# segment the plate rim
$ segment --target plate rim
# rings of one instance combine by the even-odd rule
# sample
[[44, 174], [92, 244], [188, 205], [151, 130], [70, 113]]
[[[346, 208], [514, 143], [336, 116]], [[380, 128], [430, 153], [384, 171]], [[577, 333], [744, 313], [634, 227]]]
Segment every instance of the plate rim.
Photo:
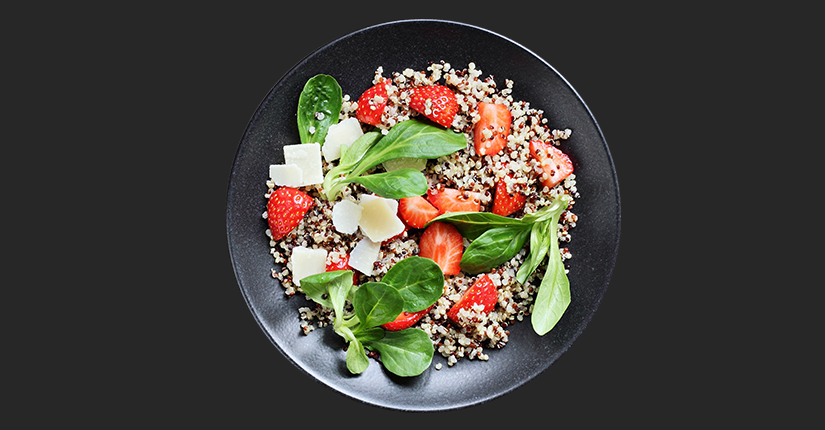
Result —
[[451, 20], [433, 19], [405, 19], [371, 25], [346, 34], [320, 46], [305, 56], [282, 75], [273, 85], [259, 103], [246, 126], [236, 149], [228, 182], [226, 198], [226, 224], [227, 244], [236, 281], [249, 311], [258, 325], [269, 340], [287, 360], [315, 381], [339, 393], [363, 403], [388, 409], [407, 411], [443, 411], [462, 408], [483, 403], [507, 394], [522, 386], [549, 368], [555, 360], [549, 363], [531, 377], [519, 379], [511, 386], [486, 396], [469, 398], [443, 407], [401, 407], [369, 401], [326, 381], [318, 372], [300, 365], [276, 340], [265, 326], [244, 287], [239, 274], [240, 268], [233, 244], [232, 225], [233, 208], [231, 204], [238, 164], [242, 149], [260, 115], [265, 104], [271, 100], [274, 91], [289, 77], [318, 53], [334, 45], [359, 34], [382, 27], [429, 22], [464, 27], [489, 34], [516, 46], [540, 62], [562, 80], [585, 110], [596, 131], [605, 153], [610, 169], [611, 182], [616, 194], [615, 204], [616, 238], [611, 254], [612, 258], [606, 268], [605, 283], [595, 305], [572, 335], [570, 342], [559, 350], [559, 356], [564, 354], [589, 324], [598, 308], [612, 277], [618, 255], [621, 232], [621, 197], [615, 163], [603, 132], [591, 110], [581, 96], [565, 77], [544, 59], [528, 48], [506, 36], [491, 30], [474, 25]]

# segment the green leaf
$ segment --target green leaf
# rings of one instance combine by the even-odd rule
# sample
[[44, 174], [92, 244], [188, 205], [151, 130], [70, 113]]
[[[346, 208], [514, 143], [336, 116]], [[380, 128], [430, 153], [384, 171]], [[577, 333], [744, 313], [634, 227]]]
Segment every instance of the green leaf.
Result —
[[361, 327], [369, 328], [378, 326], [392, 321], [402, 312], [404, 305], [404, 300], [399, 292], [393, 287], [382, 282], [369, 282], [360, 286], [356, 292], [354, 297], [353, 304], [354, 311], [361, 324]]
[[437, 263], [430, 259], [417, 256], [411, 256], [398, 262], [390, 268], [382, 279], [383, 282], [397, 289], [405, 301], [403, 311], [408, 312], [416, 312], [426, 309], [436, 302], [442, 296], [444, 285], [444, 275]]
[[383, 338], [385, 334], [385, 330], [380, 327], [373, 327], [362, 329], [365, 326], [360, 326], [359, 329], [354, 332], [355, 337], [362, 342], [366, 342], [379, 340]]
[[351, 288], [352, 284], [353, 271], [348, 270], [341, 270], [337, 271], [331, 271], [305, 277], [301, 281], [301, 290], [311, 299], [317, 303], [329, 308], [334, 308], [330, 298], [330, 294], [329, 285], [334, 282], [346, 284], [348, 279]]
[[358, 138], [350, 145], [342, 148], [342, 155], [337, 166], [329, 170], [324, 178], [323, 188], [325, 197], [330, 200], [337, 198], [341, 188], [346, 184], [342, 181], [347, 180], [347, 176], [363, 157], [369, 149], [377, 143], [383, 136], [380, 132], [375, 131], [366, 133]]
[[524, 222], [532, 224], [534, 223], [546, 221], [551, 219], [555, 216], [558, 220], [558, 215], [566, 209], [571, 199], [570, 195], [564, 194], [556, 197], [551, 204], [543, 207], [534, 213], [525, 214], [523, 218], [522, 218]]
[[525, 226], [514, 226], [494, 228], [488, 230], [475, 239], [467, 248], [462, 257], [460, 264], [461, 269], [471, 274], [486, 272], [500, 265], [514, 257], [523, 247], [531, 230]]
[[571, 296], [568, 279], [561, 261], [557, 241], [555, 247], [551, 246], [550, 257], [545, 275], [540, 285], [533, 307], [531, 318], [531, 323], [535, 332], [542, 336], [551, 330], [561, 318], [571, 301]]
[[355, 182], [363, 185], [372, 192], [385, 198], [398, 199], [415, 196], [419, 196], [427, 192], [428, 186], [426, 177], [419, 171], [412, 169], [400, 169], [391, 172], [355, 177], [341, 181], [341, 183], [348, 183]]
[[557, 219], [550, 219], [550, 220], [533, 224], [530, 237], [530, 248], [526, 259], [517, 272], [516, 278], [519, 283], [523, 284], [526, 280], [536, 269], [541, 263], [546, 255], [552, 240], [558, 240], [556, 236], [549, 231], [557, 225]]
[[516, 275], [517, 281], [523, 284], [541, 263], [548, 252], [548, 248], [558, 250], [558, 246], [557, 225], [561, 214], [567, 207], [570, 200], [570, 196], [564, 194], [555, 198], [551, 204], [542, 208], [538, 211], [532, 214], [528, 214], [523, 217], [524, 220], [533, 224], [530, 240], [530, 251], [525, 261], [519, 269]]
[[334, 278], [328, 283], [329, 299], [335, 313], [334, 328], [337, 332], [344, 323], [344, 306], [349, 292], [353, 286], [352, 273], [351, 271], [338, 271], [341, 272], [349, 272], [349, 274], [340, 275]]
[[379, 351], [382, 363], [387, 370], [399, 376], [415, 376], [420, 374], [430, 366], [434, 352], [434, 347], [428, 335], [422, 330], [415, 328], [410, 328], [399, 331], [387, 331], [382, 339], [365, 343], [367, 348]]
[[369, 149], [373, 147], [383, 136], [381, 132], [375, 131], [365, 133], [349, 145], [345, 145], [342, 148], [342, 154], [339, 160], [339, 167], [343, 167], [348, 169], [354, 167], [362, 159]]
[[[467, 141], [464, 133], [458, 133], [415, 119], [411, 119], [397, 124], [391, 128], [386, 136], [381, 137], [381, 132], [367, 137], [368, 133], [343, 150], [339, 166], [330, 170], [325, 177], [323, 188], [325, 197], [331, 200], [337, 197], [346, 182], [357, 182], [357, 178], [379, 164], [393, 159], [404, 158], [430, 159], [447, 155], [467, 147]], [[409, 197], [412, 188], [393, 191], [385, 181], [382, 185], [380, 177], [372, 186], [384, 186], [385, 190]], [[415, 190], [420, 190], [420, 178], [416, 178], [416, 186]], [[423, 191], [415, 195], [420, 195], [427, 191]]]
[[364, 350], [364, 346], [357, 338], [352, 341], [349, 344], [346, 355], [346, 364], [349, 371], [354, 374], [359, 374], [365, 371], [369, 365], [369, 360]]
[[367, 153], [352, 172], [352, 176], [358, 176], [381, 163], [392, 159], [403, 158], [431, 159], [440, 157], [466, 148], [468, 143], [464, 134], [455, 132], [417, 119], [412, 119], [397, 124]]
[[437, 221], [450, 223], [457, 227], [462, 236], [470, 240], [474, 240], [486, 231], [493, 228], [517, 226], [530, 226], [521, 219], [510, 218], [486, 212], [452, 212], [440, 215], [427, 224]]
[[315, 142], [323, 144], [330, 125], [337, 124], [342, 105], [342, 88], [332, 76], [320, 74], [309, 79], [305, 85], [299, 99], [297, 114], [298, 129], [301, 143], [310, 143]]

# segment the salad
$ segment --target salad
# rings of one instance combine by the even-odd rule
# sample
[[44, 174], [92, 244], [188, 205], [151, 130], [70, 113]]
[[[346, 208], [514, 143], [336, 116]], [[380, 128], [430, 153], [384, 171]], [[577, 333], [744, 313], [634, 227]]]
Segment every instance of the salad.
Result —
[[388, 371], [401, 376], [416, 376], [428, 368], [436, 351], [452, 366], [461, 358], [489, 360], [484, 348], [502, 348], [508, 343], [509, 325], [528, 318], [536, 335], [546, 335], [560, 319], [572, 299], [564, 261], [573, 257], [565, 245], [578, 218], [571, 210], [578, 195], [572, 160], [557, 146], [571, 135], [571, 130], [550, 129], [542, 111], [512, 97], [513, 82], [505, 79], [503, 88], [470, 63], [466, 69], [455, 69], [443, 61], [430, 64], [426, 71], [404, 70], [385, 77], [380, 66], [376, 71], [370, 88], [353, 101], [330, 74], [309, 78], [298, 100], [297, 125], [301, 142], [283, 147], [285, 163], [270, 165], [264, 214], [272, 257], [279, 266], [271, 270], [289, 296], [302, 292], [312, 305], [299, 308], [302, 333], [308, 334], [317, 328], [329, 326], [343, 338], [348, 371], [357, 374], [367, 370], [371, 358], [380, 361]]

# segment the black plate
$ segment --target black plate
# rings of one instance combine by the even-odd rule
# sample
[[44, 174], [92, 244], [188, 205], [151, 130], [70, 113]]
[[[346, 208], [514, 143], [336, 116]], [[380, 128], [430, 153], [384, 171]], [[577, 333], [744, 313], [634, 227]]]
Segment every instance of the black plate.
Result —
[[[482, 402], [513, 390], [549, 367], [576, 339], [593, 316], [608, 285], [617, 254], [620, 228], [619, 186], [609, 150], [595, 119], [577, 93], [548, 63], [515, 42], [481, 28], [446, 21], [418, 20], [387, 23], [357, 31], [320, 48], [295, 66], [276, 83], [253, 116], [239, 145], [230, 179], [227, 202], [227, 235], [235, 274], [247, 304], [266, 335], [290, 361], [317, 380], [349, 396], [374, 405], [403, 410], [445, 410]], [[319, 329], [306, 336], [300, 334], [297, 308], [308, 305], [302, 297], [287, 298], [278, 282], [269, 275], [274, 266], [261, 214], [265, 209], [265, 190], [269, 164], [284, 162], [281, 146], [299, 142], [296, 120], [297, 99], [307, 79], [319, 73], [334, 75], [346, 93], [355, 99], [370, 86], [375, 69], [381, 65], [386, 75], [409, 68], [425, 70], [429, 62], [442, 60], [462, 70], [471, 62], [486, 75], [493, 75], [501, 86], [506, 78], [515, 81], [513, 98], [530, 102], [532, 107], [544, 110], [551, 128], [572, 128], [573, 134], [561, 147], [573, 160], [580, 196], [574, 208], [580, 219], [572, 233], [570, 271], [572, 303], [557, 326], [543, 338], [535, 334], [527, 320], [510, 326], [509, 344], [501, 350], [488, 350], [489, 362], [464, 359], [451, 368], [437, 352], [431, 367], [417, 378], [397, 378], [375, 362], [362, 375], [352, 376], [346, 369], [342, 340], [330, 329]], [[441, 34], [441, 39], [421, 38], [421, 34]], [[434, 370], [435, 363], [443, 363], [442, 370]]]

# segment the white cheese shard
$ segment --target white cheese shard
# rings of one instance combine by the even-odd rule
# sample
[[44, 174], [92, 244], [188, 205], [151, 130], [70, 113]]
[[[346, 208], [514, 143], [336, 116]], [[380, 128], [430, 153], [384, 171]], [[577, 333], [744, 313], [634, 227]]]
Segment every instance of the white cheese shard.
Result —
[[291, 258], [293, 281], [295, 285], [300, 286], [300, 280], [308, 276], [325, 272], [327, 253], [326, 249], [314, 249], [298, 246], [293, 249]]
[[378, 200], [382, 201], [387, 204], [389, 208], [393, 213], [397, 213], [399, 204], [398, 200], [383, 198], [378, 196], [374, 194], [361, 194], [359, 197], [359, 201], [362, 203], [369, 202], [374, 200]]
[[345, 199], [338, 202], [332, 207], [332, 222], [335, 229], [342, 233], [349, 234], [354, 234], [358, 228], [363, 209], [360, 205], [350, 200]]
[[373, 242], [368, 238], [364, 238], [360, 241], [359, 241], [350, 253], [349, 266], [368, 276], [373, 276], [374, 264], [378, 259], [380, 251], [380, 242]]
[[285, 165], [295, 165], [301, 170], [302, 174], [301, 186], [313, 185], [323, 183], [324, 178], [322, 169], [321, 150], [321, 145], [318, 143], [308, 143], [304, 144], [286, 145], [283, 148], [284, 151]]
[[[391, 238], [403, 232], [405, 225], [396, 215], [398, 201], [378, 197], [364, 199], [368, 196], [362, 196], [360, 205], [363, 209], [359, 223], [361, 231], [371, 240], [375, 242], [380, 242]], [[392, 201], [395, 204], [390, 204], [386, 201]]]
[[269, 170], [270, 178], [274, 184], [279, 186], [296, 187], [302, 186], [303, 180], [302, 170], [297, 166], [293, 164], [283, 164], [279, 165], [270, 165]]
[[330, 126], [322, 148], [323, 156], [327, 162], [339, 159], [341, 155], [341, 149], [342, 145], [350, 145], [359, 137], [363, 135], [360, 123], [356, 118], [348, 118], [338, 123]]

